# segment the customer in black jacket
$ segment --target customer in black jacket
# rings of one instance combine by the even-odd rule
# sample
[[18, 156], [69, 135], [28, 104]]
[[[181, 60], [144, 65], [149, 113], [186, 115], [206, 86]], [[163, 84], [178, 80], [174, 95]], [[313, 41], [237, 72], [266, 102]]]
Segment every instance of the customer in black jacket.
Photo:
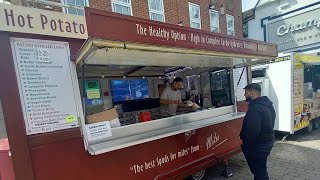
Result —
[[246, 101], [250, 102], [248, 111], [244, 119], [240, 136], [243, 142], [242, 147], [243, 152], [247, 161], [249, 167], [251, 171], [254, 176], [254, 180], [269, 180], [267, 169], [267, 158], [270, 153], [273, 146], [274, 140], [274, 126], [276, 114], [271, 101], [265, 96], [261, 97], [261, 85], [254, 83], [245, 87], [245, 93]]

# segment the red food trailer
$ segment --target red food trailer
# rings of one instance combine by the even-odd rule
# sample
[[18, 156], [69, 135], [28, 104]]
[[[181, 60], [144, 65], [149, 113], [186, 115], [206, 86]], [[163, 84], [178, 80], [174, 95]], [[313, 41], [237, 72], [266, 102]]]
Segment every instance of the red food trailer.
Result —
[[[243, 87], [249, 82], [247, 66], [264, 63], [277, 56], [277, 48], [272, 44], [229, 36], [131, 17], [89, 8], [85, 10], [87, 30], [81, 26], [85, 24], [72, 19], [69, 23], [60, 24], [58, 19], [53, 15], [46, 20], [35, 18], [42, 13], [31, 14], [34, 21], [38, 20], [45, 27], [48, 22], [50, 28], [61, 33], [78, 32], [88, 36], [86, 41], [65, 35], [57, 38], [55, 34], [42, 35], [26, 31], [14, 32], [0, 31], [1, 56], [0, 79], [6, 88], [0, 88], [0, 94], [8, 136], [15, 178], [19, 180], [33, 179], [42, 180], [73, 179], [159, 179], [182, 179], [195, 174], [192, 179], [205, 179], [205, 168], [226, 161], [229, 157], [240, 152], [240, 143], [239, 134], [245, 109]], [[192, 103], [196, 108], [181, 108], [176, 114], [165, 117], [159, 114], [161, 91], [159, 87], [168, 86], [173, 79], [178, 76], [183, 78], [185, 88], [181, 92], [182, 99], [187, 104]], [[5, 6], [13, 16], [23, 16], [23, 10], [14, 15], [11, 7]], [[61, 25], [61, 29], [55, 26], [56, 22]]]

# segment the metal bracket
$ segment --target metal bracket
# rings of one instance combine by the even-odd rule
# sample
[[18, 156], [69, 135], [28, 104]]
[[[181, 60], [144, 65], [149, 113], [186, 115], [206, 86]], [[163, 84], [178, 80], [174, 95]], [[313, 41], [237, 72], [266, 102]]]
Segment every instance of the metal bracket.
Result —
[[185, 132], [185, 142], [187, 142], [193, 134], [194, 136], [196, 132], [196, 130], [193, 130]]
[[230, 167], [226, 166], [228, 167], [225, 167], [224, 174], [227, 178], [231, 178], [233, 175], [233, 174]]
[[228, 160], [226, 160], [224, 161], [225, 167], [225, 168], [223, 172], [223, 173], [228, 179], [232, 177], [233, 175], [233, 174], [230, 167], [229, 168]]
[[282, 138], [281, 142], [285, 142], [286, 138], [291, 134], [289, 133], [288, 133]]

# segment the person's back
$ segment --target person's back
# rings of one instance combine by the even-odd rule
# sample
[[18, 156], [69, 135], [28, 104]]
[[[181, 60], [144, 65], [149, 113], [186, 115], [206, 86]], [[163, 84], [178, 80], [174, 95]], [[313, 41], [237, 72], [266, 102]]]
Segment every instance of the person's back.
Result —
[[[240, 136], [244, 143], [253, 144], [251, 143], [260, 144], [267, 143], [271, 143], [273, 142], [275, 137], [274, 134], [274, 126], [276, 115], [272, 102], [267, 97], [263, 96], [265, 97], [260, 97], [255, 99], [251, 101], [249, 105], [249, 109], [247, 115], [244, 120], [243, 125], [243, 129], [241, 132]], [[249, 137], [248, 137], [244, 134], [250, 134], [253, 136]], [[258, 118], [254, 115], [258, 115], [262, 117]], [[254, 122], [252, 124], [252, 121], [256, 121]], [[253, 132], [248, 132], [248, 131], [252, 131]], [[259, 126], [261, 127], [256, 127]]]
[[248, 165], [253, 175], [255, 180], [269, 180], [267, 169], [267, 158], [269, 155], [273, 146], [275, 137], [274, 134], [274, 126], [276, 114], [272, 102], [266, 97], [261, 97], [261, 85], [254, 83], [245, 87], [245, 93], [246, 101], [249, 102], [249, 108], [243, 121], [242, 129], [240, 135], [242, 142], [241, 148], [246, 159]]

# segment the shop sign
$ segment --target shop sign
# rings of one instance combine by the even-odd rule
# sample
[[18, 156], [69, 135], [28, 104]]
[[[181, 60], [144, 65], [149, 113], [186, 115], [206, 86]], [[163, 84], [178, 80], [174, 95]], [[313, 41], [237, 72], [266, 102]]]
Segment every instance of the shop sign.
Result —
[[104, 121], [99, 123], [89, 124], [85, 125], [86, 131], [88, 138], [89, 142], [106, 138], [112, 136], [112, 133], [110, 123], [109, 121]]
[[191, 28], [145, 20], [139, 18], [126, 16], [104, 11], [96, 11], [98, 10], [88, 8], [86, 11], [86, 17], [88, 25], [88, 33], [91, 38], [104, 39], [113, 41], [130, 42], [148, 44], [156, 46], [170, 46], [176, 48], [184, 48], [197, 50], [204, 50], [223, 53], [232, 53], [271, 56], [277, 56], [277, 49], [275, 45], [268, 43], [255, 41], [247, 39], [234, 37], [235, 36], [227, 36], [220, 33], [215, 33], [192, 29]]
[[288, 56], [278, 57], [274, 59], [273, 59], [270, 61], [268, 62], [271, 63], [281, 62], [284, 61], [291, 60], [291, 56], [289, 54]]
[[271, 23], [267, 25], [268, 35], [268, 42], [274, 43], [278, 45], [278, 50], [282, 51], [285, 50], [294, 48], [311, 44], [316, 43], [320, 41], [320, 18], [318, 18], [318, 14], [320, 13], [320, 9], [316, 9], [305, 13], [294, 16]]
[[85, 19], [83, 16], [79, 16], [50, 11], [38, 9], [19, 6], [11, 5], [1, 4], [0, 9], [0, 31], [4, 31], [26, 33], [44, 35], [48, 35], [60, 37], [64, 37], [82, 39], [87, 39], [87, 29]]

